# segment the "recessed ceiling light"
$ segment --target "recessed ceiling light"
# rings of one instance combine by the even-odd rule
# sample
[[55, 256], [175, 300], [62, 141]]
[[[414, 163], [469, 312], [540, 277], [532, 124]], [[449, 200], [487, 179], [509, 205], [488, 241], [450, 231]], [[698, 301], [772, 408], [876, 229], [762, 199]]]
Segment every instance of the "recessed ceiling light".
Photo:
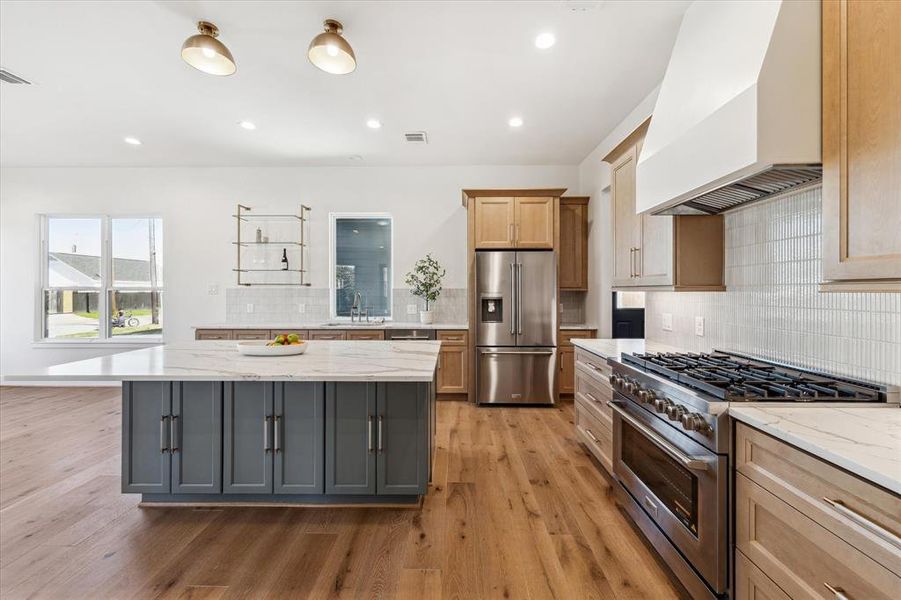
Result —
[[522, 126], [523, 124], [523, 119], [520, 117], [513, 117], [509, 119], [508, 123], [510, 127], [512, 127], [517, 128]]
[[540, 34], [536, 37], [534, 42], [536, 47], [540, 49], [546, 49], [550, 48], [555, 45], [556, 41], [555, 35], [549, 32], [545, 32]]
[[142, 144], [141, 140], [135, 137], [129, 136], [128, 136], [124, 138], [124, 142], [128, 144], [137, 146]]
[[371, 118], [373, 119], [368, 119], [366, 123], [367, 127], [371, 128], [372, 129], [378, 129], [382, 127], [382, 123], [377, 119]]
[[258, 127], [252, 122], [248, 121], [244, 120], [246, 121], [241, 121], [239, 122], [239, 126], [246, 130], [254, 130]]

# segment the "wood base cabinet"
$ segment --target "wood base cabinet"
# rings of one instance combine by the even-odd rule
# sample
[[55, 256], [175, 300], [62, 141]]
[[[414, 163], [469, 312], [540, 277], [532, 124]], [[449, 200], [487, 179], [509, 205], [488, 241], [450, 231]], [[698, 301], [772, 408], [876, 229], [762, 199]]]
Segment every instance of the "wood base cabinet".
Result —
[[575, 396], [576, 430], [579, 438], [610, 474], [612, 474], [613, 443], [612, 439], [613, 423], [612, 411], [606, 403], [612, 399], [612, 389], [609, 384], [610, 369], [605, 360], [577, 347], [575, 351]]
[[437, 393], [442, 394], [466, 394], [469, 388], [468, 375], [468, 332], [464, 330], [438, 331], [437, 338], [441, 343], [437, 376]]

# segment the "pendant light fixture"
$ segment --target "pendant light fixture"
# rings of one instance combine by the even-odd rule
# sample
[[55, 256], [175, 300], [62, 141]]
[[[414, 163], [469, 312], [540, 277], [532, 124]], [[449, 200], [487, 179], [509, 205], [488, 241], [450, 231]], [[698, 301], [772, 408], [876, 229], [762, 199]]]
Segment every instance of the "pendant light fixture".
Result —
[[184, 61], [191, 66], [207, 74], [225, 76], [235, 73], [236, 65], [233, 56], [226, 46], [216, 38], [219, 32], [217, 27], [210, 22], [200, 21], [197, 25], [199, 33], [188, 38], [182, 46], [181, 55]]
[[343, 28], [341, 23], [333, 19], [327, 19], [324, 23], [325, 31], [316, 36], [309, 45], [308, 58], [314, 66], [328, 73], [335, 74], [349, 74], [356, 68], [356, 60], [353, 50], [349, 44], [342, 36]]

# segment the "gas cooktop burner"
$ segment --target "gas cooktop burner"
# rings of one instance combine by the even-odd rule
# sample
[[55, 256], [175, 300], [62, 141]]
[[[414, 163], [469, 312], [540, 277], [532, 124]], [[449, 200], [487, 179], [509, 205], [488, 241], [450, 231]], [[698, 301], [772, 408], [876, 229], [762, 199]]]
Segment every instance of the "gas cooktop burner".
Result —
[[747, 401], [848, 402], [885, 402], [879, 386], [837, 378], [774, 364], [734, 354], [714, 351], [713, 353], [675, 353], [623, 354], [622, 359], [624, 363], [640, 367], [670, 380], [707, 393], [726, 401], [735, 402]]

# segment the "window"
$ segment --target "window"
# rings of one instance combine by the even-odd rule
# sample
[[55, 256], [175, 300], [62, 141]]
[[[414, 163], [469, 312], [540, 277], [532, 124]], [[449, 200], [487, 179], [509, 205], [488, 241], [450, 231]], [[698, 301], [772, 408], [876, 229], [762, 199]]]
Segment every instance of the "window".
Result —
[[44, 216], [42, 220], [41, 250], [42, 262], [40, 301], [40, 338], [44, 340], [65, 341], [103, 340], [117, 338], [155, 339], [162, 335], [163, 309], [162, 305], [163, 289], [162, 220], [154, 217]]
[[626, 292], [618, 291], [616, 294], [616, 309], [645, 309], [645, 297], [644, 292]]
[[390, 215], [373, 213], [357, 214], [334, 214], [330, 215], [331, 228], [330, 269], [330, 312], [332, 318], [350, 318], [355, 298], [359, 298], [359, 307], [371, 318], [392, 318], [392, 246], [393, 222]]

